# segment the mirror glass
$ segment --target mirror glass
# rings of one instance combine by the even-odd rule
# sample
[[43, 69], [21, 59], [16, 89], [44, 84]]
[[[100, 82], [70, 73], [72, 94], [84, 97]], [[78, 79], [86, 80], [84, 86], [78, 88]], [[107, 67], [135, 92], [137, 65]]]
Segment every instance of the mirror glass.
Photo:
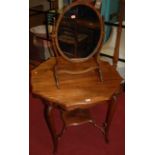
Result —
[[64, 14], [58, 28], [58, 43], [61, 50], [64, 54], [66, 56], [70, 58], [85, 58], [89, 56], [95, 49], [97, 46], [100, 36], [100, 23], [99, 18], [95, 11], [91, 8], [85, 5], [77, 5], [73, 7], [72, 7], [67, 11]]

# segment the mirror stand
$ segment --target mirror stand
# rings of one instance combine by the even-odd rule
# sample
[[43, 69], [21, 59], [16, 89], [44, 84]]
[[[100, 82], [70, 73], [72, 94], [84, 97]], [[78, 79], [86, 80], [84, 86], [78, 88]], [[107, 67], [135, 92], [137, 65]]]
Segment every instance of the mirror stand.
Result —
[[54, 67], [54, 77], [56, 82], [57, 88], [60, 88], [59, 75], [62, 74], [70, 74], [72, 75], [83, 74], [94, 70], [97, 71], [98, 74], [101, 81], [102, 83], [103, 79], [102, 72], [100, 68], [100, 64], [96, 61], [94, 60], [96, 59], [92, 58], [86, 62], [81, 63], [80, 65], [78, 64], [76, 64], [68, 62], [61, 57], [60, 57], [56, 59], [57, 61]]
[[[84, 2], [76, 2], [67, 7], [65, 11], [60, 16], [57, 22], [57, 26], [54, 21], [54, 24], [52, 30], [52, 46], [56, 61], [55, 66], [54, 64], [53, 72], [56, 83], [57, 88], [60, 88], [60, 75], [67, 74], [74, 75], [83, 74], [88, 72], [95, 71], [101, 82], [103, 81], [103, 77], [100, 65], [99, 54], [100, 48], [101, 48], [104, 36], [104, 26], [102, 17], [100, 17], [98, 12], [95, 10], [93, 6], [89, 4], [85, 4]], [[78, 29], [81, 25], [82, 28], [78, 30], [83, 33], [80, 34], [82, 36], [87, 36], [87, 41], [85, 42], [84, 43], [87, 49], [83, 50], [77, 49], [77, 47], [74, 43], [74, 48], [75, 46], [77, 50], [75, 51], [79, 54], [86, 52], [87, 55], [85, 55], [81, 57], [77, 57], [77, 55], [71, 55], [74, 57], [68, 57], [68, 52], [66, 52], [63, 48], [63, 46], [60, 46], [60, 42], [67, 44], [68, 47], [70, 45], [68, 40], [67, 42], [68, 37], [75, 36], [79, 34], [74, 35], [65, 36], [66, 38], [62, 40], [62, 37], [60, 41], [60, 35], [61, 36], [65, 34], [62, 34], [67, 30], [60, 31], [61, 29], [59, 28], [64, 28], [63, 26], [70, 26], [73, 22], [78, 23]], [[88, 10], [84, 12], [86, 17], [89, 15], [88, 12], [92, 15], [89, 17], [94, 16], [94, 18], [88, 21], [85, 17], [83, 20], [84, 15], [82, 14], [81, 16], [76, 14], [77, 10], [77, 8], [81, 9], [80, 12], [87, 9]], [[72, 14], [73, 11], [75, 13], [70, 15], [70, 9]], [[67, 34], [71, 32], [67, 31]], [[87, 33], [86, 33], [82, 31], [87, 31]], [[74, 50], [70, 52], [74, 52], [75, 50]], [[71, 18], [74, 17], [73, 19]], [[93, 38], [92, 36], [93, 33]], [[73, 79], [72, 77], [71, 80]]]
[[88, 60], [83, 62], [79, 62], [80, 60], [79, 61], [78, 59], [78, 63], [75, 63], [68, 61], [61, 56], [60, 55], [57, 49], [56, 44], [56, 37], [55, 24], [53, 25], [52, 36], [52, 45], [56, 60], [56, 62], [53, 69], [53, 72], [57, 88], [60, 88], [59, 75], [60, 74], [69, 74], [73, 75], [86, 73], [94, 70], [98, 72], [97, 73], [101, 82], [103, 81], [103, 77], [102, 72], [100, 68], [100, 66], [99, 53], [97, 53], [89, 59]]

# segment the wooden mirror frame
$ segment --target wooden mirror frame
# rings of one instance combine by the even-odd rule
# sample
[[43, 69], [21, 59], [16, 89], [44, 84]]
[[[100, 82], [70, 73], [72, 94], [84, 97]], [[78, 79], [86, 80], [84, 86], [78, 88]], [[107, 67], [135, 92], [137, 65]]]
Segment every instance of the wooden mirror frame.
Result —
[[[56, 48], [57, 48], [59, 53], [62, 57], [68, 61], [77, 63], [86, 61], [96, 54], [98, 51], [99, 53], [100, 45], [102, 44], [103, 38], [103, 31], [104, 27], [103, 20], [99, 13], [92, 4], [81, 1], [77, 1], [70, 4], [70, 5], [65, 8], [63, 12], [58, 19], [56, 26], [56, 30], [55, 28], [56, 34], [55, 38]], [[99, 23], [100, 31], [100, 35], [99, 40], [94, 50], [95, 51], [90, 52], [92, 53], [87, 56], [88, 57], [82, 58], [71, 58], [67, 57], [61, 49], [59, 45], [58, 38], [58, 32], [59, 26], [66, 12], [70, 10], [72, 8], [76, 6], [78, 6], [79, 5], [83, 5], [88, 7], [92, 10], [93, 10], [96, 15], [97, 15]]]
[[[86, 1], [75, 1], [65, 8], [63, 12], [59, 17], [56, 24], [53, 25], [52, 34], [52, 45], [56, 60], [55, 66], [54, 66], [53, 70], [54, 76], [56, 83], [57, 88], [60, 88], [59, 75], [60, 73], [71, 74], [73, 75], [78, 74], [82, 74], [93, 70], [97, 70], [101, 82], [103, 81], [103, 77], [102, 72], [100, 68], [100, 59], [99, 61], [100, 49], [101, 49], [104, 37], [104, 24], [103, 19], [99, 12], [92, 3], [86, 3]], [[99, 22], [100, 30], [100, 35], [99, 40], [93, 52], [86, 57], [84, 58], [70, 58], [66, 56], [60, 48], [58, 41], [58, 29], [61, 21], [65, 13], [70, 9], [79, 5], [83, 5], [88, 7], [93, 10], [96, 14], [98, 18]]]

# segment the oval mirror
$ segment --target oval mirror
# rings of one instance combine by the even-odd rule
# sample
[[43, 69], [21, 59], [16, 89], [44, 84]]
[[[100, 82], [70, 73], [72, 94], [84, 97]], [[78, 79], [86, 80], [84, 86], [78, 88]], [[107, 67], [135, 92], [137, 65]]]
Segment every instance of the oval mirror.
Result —
[[63, 13], [60, 16], [57, 23], [56, 28], [56, 44], [59, 52], [62, 56], [68, 60], [73, 61], [83, 60], [83, 61], [88, 59], [94, 55], [98, 50], [102, 42], [103, 35], [102, 30], [103, 32], [103, 25], [102, 20], [99, 14], [92, 5], [83, 3], [73, 3], [65, 9]]

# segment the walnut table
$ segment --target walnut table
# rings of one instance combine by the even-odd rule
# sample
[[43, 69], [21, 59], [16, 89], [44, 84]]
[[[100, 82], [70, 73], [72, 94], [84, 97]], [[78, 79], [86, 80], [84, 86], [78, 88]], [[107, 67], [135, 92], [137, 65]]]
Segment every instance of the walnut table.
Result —
[[[116, 95], [119, 91], [121, 87], [120, 86], [122, 79], [114, 68], [107, 62], [101, 61], [101, 68], [103, 75], [103, 82], [101, 82], [97, 74], [97, 72], [93, 71], [77, 75], [63, 74], [59, 75], [60, 85], [60, 89], [57, 88], [53, 74], [53, 68], [55, 64], [55, 58], [51, 58], [44, 62], [37, 67], [31, 71], [31, 80], [32, 90], [33, 94], [37, 95], [45, 103], [46, 117], [47, 122], [53, 140], [54, 148], [53, 152], [57, 152], [58, 139], [63, 133], [67, 126], [72, 125], [77, 125], [88, 122], [92, 124], [99, 129], [103, 134], [107, 143], [108, 141], [108, 135], [109, 129], [115, 109], [116, 105], [115, 103]], [[89, 112], [89, 108], [98, 104], [105, 104], [107, 101], [108, 107], [105, 122], [103, 122], [103, 126], [98, 126], [95, 122], [91, 117]], [[60, 111], [64, 125], [60, 133], [58, 134], [55, 129], [54, 122], [53, 108], [58, 108]]]

